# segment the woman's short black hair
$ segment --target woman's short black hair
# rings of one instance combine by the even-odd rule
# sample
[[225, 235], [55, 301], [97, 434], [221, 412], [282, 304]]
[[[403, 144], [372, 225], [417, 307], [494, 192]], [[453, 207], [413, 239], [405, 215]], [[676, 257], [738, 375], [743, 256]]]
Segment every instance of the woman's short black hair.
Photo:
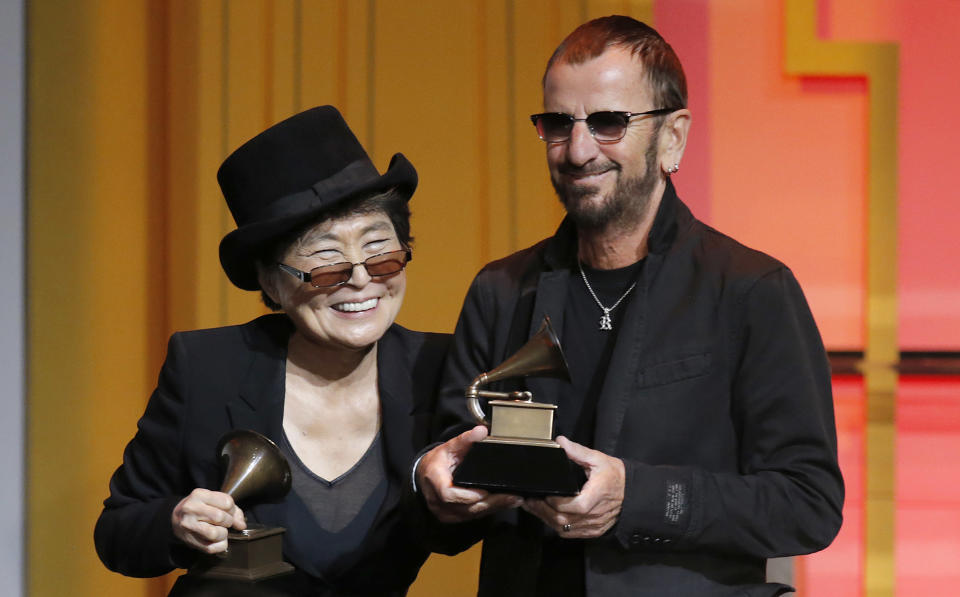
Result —
[[[277, 275], [276, 263], [280, 261], [290, 248], [295, 243], [309, 230], [326, 221], [373, 213], [384, 213], [390, 219], [401, 245], [411, 248], [413, 241], [410, 230], [410, 211], [407, 198], [394, 188], [385, 192], [346, 201], [323, 213], [315, 219], [296, 229], [292, 232], [279, 238], [264, 251], [258, 260], [258, 266], [270, 275]], [[264, 304], [273, 311], [281, 311], [282, 307], [261, 288], [261, 297]]]

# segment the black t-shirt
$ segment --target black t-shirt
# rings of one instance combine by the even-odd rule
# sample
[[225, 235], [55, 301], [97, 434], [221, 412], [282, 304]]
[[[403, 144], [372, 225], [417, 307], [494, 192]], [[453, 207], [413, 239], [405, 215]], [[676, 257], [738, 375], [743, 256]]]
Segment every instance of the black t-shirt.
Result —
[[[601, 318], [604, 312], [593, 297], [578, 270], [574, 270], [570, 278], [560, 340], [570, 371], [571, 381], [558, 396], [556, 420], [557, 433], [585, 446], [593, 447], [597, 400], [601, 391], [618, 333], [620, 320], [637, 289], [627, 291], [639, 278], [644, 262], [641, 260], [627, 267], [610, 270], [597, 270], [582, 264], [584, 274], [599, 301], [608, 308], [618, 305], [609, 312], [612, 330], [601, 329]], [[545, 527], [538, 583], [538, 596], [555, 595], [574, 596], [584, 594], [583, 542], [579, 540], [561, 539], [550, 529]]]

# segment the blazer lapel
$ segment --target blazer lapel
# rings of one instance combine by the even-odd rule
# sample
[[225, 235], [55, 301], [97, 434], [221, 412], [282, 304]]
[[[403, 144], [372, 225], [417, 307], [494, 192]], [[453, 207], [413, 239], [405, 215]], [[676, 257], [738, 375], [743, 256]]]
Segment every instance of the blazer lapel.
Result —
[[[225, 402], [230, 429], [247, 429], [260, 433], [279, 445], [281, 441], [287, 343], [292, 327], [284, 315], [274, 315], [257, 320], [259, 325], [251, 327], [245, 340], [252, 356], [246, 371], [236, 373], [243, 376], [236, 395]], [[270, 520], [279, 526], [287, 526], [283, 508], [276, 504], [259, 504], [249, 509], [246, 513], [249, 521]]]
[[[412, 366], [410, 362], [416, 356], [410, 354], [399, 336], [398, 326], [392, 325], [380, 340], [377, 347], [378, 388], [381, 408], [381, 437], [388, 480], [393, 477], [400, 482], [390, 481], [383, 501], [371, 524], [366, 541], [370, 546], [384, 540], [388, 533], [378, 531], [397, 516], [397, 504], [401, 500], [404, 483], [410, 473], [415, 454], [415, 437], [413, 407], [413, 386], [411, 374]], [[342, 561], [337, 565], [347, 565], [351, 560], [360, 557], [360, 552]]]
[[655, 271], [659, 269], [663, 259], [661, 255], [649, 253], [641, 275], [641, 279], [636, 288], [638, 292], [629, 303], [622, 319], [618, 324], [620, 328], [597, 405], [597, 415], [594, 432], [594, 448], [607, 454], [614, 454], [619, 434], [629, 402], [634, 393], [636, 378], [645, 341], [649, 283]]
[[377, 349], [378, 385], [382, 415], [381, 430], [390, 470], [405, 471], [411, 466], [414, 455], [413, 446], [411, 440], [414, 436], [412, 411], [414, 403], [412, 392], [411, 368], [405, 360], [410, 357], [403, 348], [402, 344], [396, 336], [396, 330], [393, 325], [380, 340]]
[[637, 288], [638, 292], [629, 303], [621, 321], [617, 339], [597, 405], [597, 417], [594, 432], [594, 448], [609, 454], [614, 454], [624, 418], [630, 399], [634, 397], [641, 356], [645, 346], [650, 300], [650, 289], [659, 272], [677, 234], [678, 218], [686, 210], [676, 195], [672, 184], [669, 179], [653, 224], [648, 242], [649, 249]]
[[289, 332], [281, 333], [279, 329], [269, 331], [253, 329], [249, 340], [252, 346], [252, 359], [239, 386], [238, 395], [227, 402], [227, 409], [231, 427], [235, 429], [249, 429], [262, 434], [279, 444], [282, 436], [282, 422], [285, 387], [286, 343], [289, 337]]
[[[533, 312], [526, 338], [532, 337], [539, 329], [545, 316], [549, 316], [554, 330], [558, 335], [562, 333], [569, 275], [569, 269], [558, 269], [541, 273], [539, 278]], [[542, 377], [531, 377], [526, 380], [527, 388], [533, 393], [535, 401], [545, 403], [556, 404], [560, 385], [567, 382], [554, 378]], [[560, 337], [561, 346], [564, 340]]]

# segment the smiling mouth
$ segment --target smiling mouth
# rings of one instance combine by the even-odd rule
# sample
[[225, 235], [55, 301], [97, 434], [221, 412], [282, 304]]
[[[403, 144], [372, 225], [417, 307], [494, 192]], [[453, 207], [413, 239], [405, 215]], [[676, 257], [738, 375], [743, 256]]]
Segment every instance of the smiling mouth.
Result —
[[559, 172], [562, 175], [573, 181], [587, 180], [600, 177], [602, 175], [615, 169], [616, 168], [605, 168], [601, 169], [586, 170], [576, 169], [563, 169]]
[[332, 306], [333, 309], [342, 312], [357, 312], [366, 311], [374, 308], [378, 305], [379, 298], [372, 298], [361, 302], [348, 302], [338, 303]]

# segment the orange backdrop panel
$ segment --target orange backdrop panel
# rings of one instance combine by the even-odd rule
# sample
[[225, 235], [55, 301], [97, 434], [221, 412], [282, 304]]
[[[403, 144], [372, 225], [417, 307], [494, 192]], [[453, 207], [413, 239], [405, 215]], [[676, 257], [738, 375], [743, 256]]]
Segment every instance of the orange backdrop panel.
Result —
[[[542, 147], [526, 115], [541, 109], [539, 81], [545, 61], [562, 36], [586, 18], [622, 11], [657, 23], [687, 64], [694, 117], [689, 151], [676, 184], [697, 214], [724, 232], [789, 264], [803, 285], [829, 349], [864, 348], [869, 99], [867, 79], [787, 76], [784, 65], [784, 0], [552, 0], [394, 1], [216, 0], [84, 0], [75, 2], [31, 2], [29, 9], [29, 473], [29, 552], [31, 595], [163, 594], [166, 585], [125, 579], [104, 570], [93, 553], [91, 531], [112, 471], [152, 388], [170, 330], [241, 322], [263, 311], [255, 295], [231, 288], [219, 268], [216, 243], [231, 225], [213, 176], [228, 151], [264, 127], [302, 108], [330, 102], [339, 106], [382, 170], [396, 150], [407, 154], [421, 173], [421, 187], [412, 204], [417, 247], [401, 322], [416, 328], [451, 331], [467, 285], [480, 265], [549, 235], [563, 215], [547, 179]], [[951, 179], [960, 168], [954, 137], [960, 129], [960, 80], [950, 69], [960, 61], [960, 3], [954, 0], [816, 0], [821, 39], [897, 43], [901, 53], [897, 129], [899, 170], [899, 347], [960, 350], [960, 243], [954, 242], [960, 214]], [[847, 522], [835, 546], [805, 564], [810, 584], [827, 579], [846, 587], [848, 568], [859, 575], [862, 563], [863, 454], [856, 447], [864, 432], [853, 423], [841, 430], [841, 459], [850, 479]], [[414, 595], [466, 594], [475, 580], [476, 551], [461, 560], [433, 559]], [[862, 388], [838, 387], [838, 420], [849, 422], [862, 406]], [[903, 467], [922, 459], [929, 444], [905, 443]], [[923, 578], [922, 561], [906, 559], [908, 577]], [[908, 524], [929, 512], [907, 512], [898, 525]]]

